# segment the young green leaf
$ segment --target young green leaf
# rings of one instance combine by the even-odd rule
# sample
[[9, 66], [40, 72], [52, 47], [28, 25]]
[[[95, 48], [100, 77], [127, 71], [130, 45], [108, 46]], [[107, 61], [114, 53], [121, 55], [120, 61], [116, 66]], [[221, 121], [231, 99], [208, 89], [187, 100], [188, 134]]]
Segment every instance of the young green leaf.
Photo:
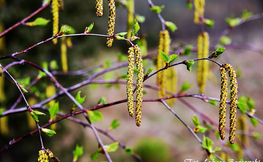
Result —
[[191, 53], [191, 51], [193, 47], [192, 45], [186, 45], [183, 53], [185, 55], [190, 55]]
[[33, 110], [33, 113], [36, 115], [47, 115], [45, 113], [35, 110]]
[[204, 147], [207, 151], [208, 150], [209, 153], [213, 153], [213, 144], [214, 144], [212, 140], [207, 137], [203, 136], [203, 144], [202, 142], [203, 149]]
[[80, 147], [77, 143], [75, 150], [73, 152], [73, 156], [74, 154], [73, 160], [77, 161], [78, 158], [82, 155], [83, 155], [83, 147]]
[[239, 145], [236, 143], [232, 144], [230, 144], [231, 149], [234, 151], [239, 151], [240, 149]]
[[200, 125], [198, 125], [194, 130], [194, 132], [198, 132], [203, 133], [207, 131], [209, 129]]
[[94, 26], [94, 23], [92, 23], [87, 27], [85, 29], [84, 34], [86, 34], [90, 33]]
[[214, 20], [209, 19], [205, 19], [204, 22], [207, 26], [211, 28], [214, 27]]
[[118, 146], [118, 142], [115, 142], [109, 145], [104, 145], [104, 149], [108, 152], [115, 152], [118, 148], [119, 144]]
[[181, 93], [185, 92], [186, 91], [191, 88], [192, 84], [189, 84], [188, 81], [185, 81], [181, 87], [180, 92]]
[[153, 6], [151, 7], [151, 11], [156, 12], [154, 13], [160, 14], [162, 10], [165, 6], [163, 5], [161, 6]]
[[23, 86], [18, 83], [18, 85], [21, 89], [22, 90], [26, 93], [28, 93], [28, 92]]
[[104, 68], [110, 68], [111, 66], [111, 60], [107, 59], [109, 60], [106, 60], [104, 64]]
[[161, 53], [160, 53], [162, 58], [164, 61], [164, 62], [168, 63], [169, 59], [167, 54], [161, 51]]
[[46, 26], [49, 22], [51, 20], [48, 20], [40, 17], [36, 19], [32, 22], [36, 25], [34, 26], [42, 26], [40, 27]]
[[243, 19], [247, 19], [251, 17], [252, 15], [253, 17], [253, 13], [251, 12], [246, 11], [248, 10], [244, 10], [243, 9], [241, 18]]
[[125, 39], [125, 34], [126, 36], [127, 32], [121, 32], [116, 34], [117, 36], [116, 40], [117, 38], [117, 40], [121, 40]]
[[250, 110], [255, 108], [255, 102], [256, 101], [252, 100], [248, 95], [247, 100], [246, 102], [249, 109]]
[[246, 103], [245, 98], [246, 97], [242, 96], [238, 99], [238, 107], [242, 114], [245, 114], [247, 107]]
[[98, 102], [98, 104], [106, 104], [106, 98], [105, 97], [101, 97]]
[[133, 26], [134, 30], [133, 35], [134, 35], [140, 30], [140, 26], [137, 20], [135, 18], [134, 20], [134, 28]]
[[57, 70], [58, 69], [58, 65], [56, 60], [52, 60], [49, 65], [52, 69]]
[[0, 114], [1, 116], [4, 111], [4, 109], [2, 108], [0, 108]]
[[209, 103], [213, 105], [217, 105], [217, 102], [214, 100], [209, 100]]
[[189, 61], [185, 61], [185, 65], [187, 66], [187, 70], [191, 71], [192, 69], [192, 65], [194, 64], [194, 60], [187, 60]]
[[165, 21], [165, 26], [170, 30], [173, 32], [178, 29], [177, 27], [173, 22], [169, 21]]
[[50, 118], [52, 118], [56, 115], [59, 110], [59, 102], [57, 102], [53, 104], [49, 109]]
[[[80, 96], [81, 92], [82, 91], [78, 91], [78, 92], [75, 98], [78, 103], [81, 104], [85, 101], [86, 96], [82, 97]], [[75, 106], [77, 107], [76, 103]]]
[[209, 57], [210, 58], [215, 58], [222, 54], [225, 50], [225, 48], [223, 47], [218, 47], [220, 48], [216, 48], [218, 49], [212, 53]]
[[256, 118], [251, 117], [250, 120], [253, 126], [256, 127], [258, 123], [258, 120], [254, 119]]
[[30, 113], [30, 114], [35, 121], [38, 122], [39, 122], [38, 117], [33, 111], [31, 112]]
[[125, 151], [128, 155], [132, 155], [133, 153], [132, 149], [129, 147], [125, 147]]
[[48, 135], [50, 137], [56, 134], [56, 132], [50, 129], [44, 128], [42, 128], [41, 131]]
[[103, 120], [103, 116], [101, 112], [97, 111], [87, 111], [91, 124], [92, 123], [96, 121], [98, 121]]
[[74, 34], [75, 33], [75, 29], [72, 27], [68, 25], [64, 25], [60, 28], [60, 32], [63, 32], [63, 34]]
[[226, 22], [230, 25], [229, 26], [233, 28], [234, 27], [238, 25], [240, 25], [238, 24], [242, 21], [241, 20], [240, 18], [226, 18]]
[[100, 151], [98, 151], [96, 152], [91, 155], [91, 159], [94, 161], [96, 161], [100, 154]]
[[28, 78], [21, 79], [17, 79], [17, 82], [24, 87], [28, 86], [30, 83], [30, 77], [26, 77]]
[[114, 119], [111, 124], [109, 128], [110, 130], [115, 129], [121, 125], [118, 120], [119, 119]]
[[200, 123], [198, 118], [195, 114], [194, 117], [191, 118], [196, 127], [200, 125]]
[[136, 13], [135, 18], [138, 22], [143, 23], [145, 20], [145, 16], [144, 16], [137, 14]]
[[188, 1], [187, 2], [187, 9], [189, 9], [189, 10], [193, 8], [193, 6], [192, 2]]
[[171, 54], [168, 62], [169, 64], [175, 60], [179, 55], [177, 54], [172, 54], [172, 56]]
[[257, 132], [252, 132], [252, 134], [253, 138], [257, 139], [261, 139], [261, 134]]
[[219, 41], [222, 45], [227, 45], [231, 44], [232, 40], [227, 36], [222, 36]]
[[152, 72], [153, 68], [151, 68], [153, 67], [149, 68], [146, 74], [148, 75]]
[[214, 151], [217, 152], [217, 151], [221, 151], [223, 149], [220, 147], [215, 147]]

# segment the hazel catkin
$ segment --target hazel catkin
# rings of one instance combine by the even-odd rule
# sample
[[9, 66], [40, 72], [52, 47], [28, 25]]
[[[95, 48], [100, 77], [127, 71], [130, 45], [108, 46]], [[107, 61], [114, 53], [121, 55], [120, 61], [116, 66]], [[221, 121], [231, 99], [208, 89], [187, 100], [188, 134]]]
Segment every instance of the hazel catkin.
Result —
[[134, 116], [134, 112], [133, 95], [133, 82], [134, 66], [135, 61], [134, 58], [134, 47], [130, 47], [128, 50], [128, 60], [127, 77], [127, 82], [126, 86], [127, 98], [127, 103], [129, 115], [132, 117]]
[[[113, 0], [108, 0], [109, 10], [110, 10], [108, 24], [108, 34], [109, 36], [113, 36], [114, 34], [115, 24], [116, 12], [115, 1]], [[106, 41], [107, 47], [111, 47], [113, 42], [113, 38], [111, 37], [109, 38], [107, 38], [107, 43]]]
[[226, 115], [226, 110], [227, 102], [226, 104], [227, 99], [228, 81], [227, 73], [224, 67], [220, 67], [221, 79], [221, 91], [220, 98], [219, 115], [219, 133], [222, 140], [226, 139], [225, 138], [225, 131]]
[[[59, 29], [59, 11], [58, 0], [52, 0], [52, 6], [53, 22], [53, 36], [54, 36], [58, 33]], [[53, 44], [57, 44], [57, 38], [56, 38], [52, 40], [53, 42]]]
[[141, 109], [143, 97], [143, 82], [144, 74], [143, 69], [142, 54], [139, 46], [137, 45], [134, 46], [136, 59], [136, 64], [138, 72], [137, 77], [137, 83], [136, 90], [137, 88], [136, 95], [136, 104], [135, 115], [136, 125], [139, 126], [141, 125], [141, 121], [142, 113]]

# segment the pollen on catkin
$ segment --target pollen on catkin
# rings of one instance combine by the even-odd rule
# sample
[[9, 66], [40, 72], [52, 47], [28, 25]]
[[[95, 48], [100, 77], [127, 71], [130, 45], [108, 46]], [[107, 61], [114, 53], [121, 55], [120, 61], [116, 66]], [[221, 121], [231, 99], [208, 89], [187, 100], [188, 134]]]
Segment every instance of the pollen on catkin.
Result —
[[[209, 64], [208, 60], [199, 60], [197, 64], [197, 83], [200, 88], [200, 93], [202, 93], [203, 94], [205, 90], [206, 82], [209, 71]], [[204, 58], [208, 57], [209, 53], [209, 34], [206, 32], [199, 34], [197, 41], [197, 47], [198, 49], [197, 54], [197, 58]]]
[[[108, 24], [108, 34], [109, 36], [113, 36], [114, 34], [115, 24], [116, 12], [115, 1], [113, 0], [108, 0], [109, 10], [110, 10]], [[107, 43], [106, 41], [107, 47], [111, 47], [113, 42], [113, 38], [111, 37], [112, 38], [107, 38]]]
[[96, 12], [97, 16], [101, 17], [103, 14], [103, 0], [96, 0], [96, 9], [97, 11]]
[[203, 17], [204, 16], [204, 12], [205, 0], [194, 0], [195, 11], [194, 12], [194, 23], [197, 24], [201, 24], [202, 22], [200, 21], [200, 17]]
[[127, 77], [126, 89], [127, 95], [127, 103], [129, 115], [132, 117], [134, 116], [134, 112], [133, 95], [133, 82], [134, 66], [135, 61], [134, 58], [134, 47], [130, 47], [128, 50], [128, 60]]
[[66, 39], [67, 38], [63, 37], [61, 39], [61, 56], [62, 70], [65, 72], [69, 71], [68, 70], [67, 55], [67, 48]]
[[[170, 68], [168, 69], [167, 70], [167, 81], [166, 88], [168, 91], [175, 92], [177, 91], [177, 81], [178, 79], [176, 70], [174, 68]], [[167, 102], [170, 107], [175, 104], [175, 100], [176, 100], [174, 97], [173, 99], [169, 99]], [[172, 95], [167, 95], [170, 96]]]
[[137, 77], [137, 83], [136, 90], [137, 88], [136, 95], [136, 104], [135, 115], [136, 125], [139, 126], [141, 125], [142, 111], [141, 109], [143, 97], [143, 82], [144, 74], [143, 69], [142, 54], [139, 46], [137, 45], [134, 46], [136, 59], [136, 64], [138, 72]]
[[221, 92], [220, 97], [219, 114], [219, 133], [222, 140], [226, 139], [225, 138], [225, 131], [226, 115], [226, 110], [227, 102], [226, 104], [227, 99], [228, 81], [227, 73], [224, 67], [220, 67], [221, 79]]
[[229, 64], [224, 64], [223, 66], [228, 72], [228, 73], [230, 80], [230, 127], [229, 140], [231, 144], [233, 144], [235, 140], [236, 123], [236, 119], [237, 103], [237, 98], [238, 98], [237, 94], [238, 84], [236, 78], [236, 73], [232, 66]]
[[[52, 6], [53, 22], [53, 36], [54, 36], [58, 33], [59, 29], [59, 15], [58, 4], [58, 0], [52, 0]], [[53, 42], [53, 44], [57, 44], [57, 38], [56, 38], [52, 40]]]
[[49, 160], [48, 161], [48, 156], [44, 149], [40, 149], [42, 150], [39, 150], [38, 162], [48, 162]]
[[[161, 52], [163, 51], [164, 40], [164, 36], [163, 31], [160, 31], [159, 36], [158, 54], [157, 57], [156, 70], [157, 70], [161, 69], [164, 65], [164, 63], [161, 56]], [[161, 84], [162, 76], [162, 72], [158, 72], [160, 73], [157, 73], [157, 86], [159, 86], [160, 88]], [[160, 98], [164, 97], [160, 94], [162, 94], [161, 91], [158, 91], [158, 95]]]

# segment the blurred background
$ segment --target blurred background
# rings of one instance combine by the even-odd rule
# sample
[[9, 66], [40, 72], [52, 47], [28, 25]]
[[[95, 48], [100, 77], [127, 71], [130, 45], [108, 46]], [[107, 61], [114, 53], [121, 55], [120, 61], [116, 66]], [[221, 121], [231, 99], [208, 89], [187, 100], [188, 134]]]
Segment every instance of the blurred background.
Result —
[[[155, 158], [144, 161], [182, 161], [186, 159], [203, 160], [207, 158], [207, 153], [203, 150], [201, 145], [178, 119], [160, 103], [154, 102], [143, 103], [143, 115], [141, 128], [136, 126], [133, 118], [128, 116], [126, 103], [112, 106], [99, 110], [103, 114], [104, 120], [96, 122], [95, 126], [102, 129], [107, 129], [113, 119], [118, 119], [121, 124], [117, 129], [110, 132], [113, 137], [127, 146], [132, 148], [146, 160], [149, 156]], [[223, 55], [215, 60], [221, 63], [229, 63], [242, 72], [242, 76], [238, 78], [239, 88], [239, 96], [249, 96], [255, 101], [257, 118], [263, 119], [262, 99], [263, 83], [263, 57], [261, 53], [228, 47]], [[73, 48], [67, 51], [69, 71], [74, 71], [104, 64], [109, 59], [111, 63], [117, 61], [120, 52], [127, 56], [127, 42], [115, 40], [112, 48], [106, 48], [106, 38], [91, 36], [72, 37]], [[90, 155], [96, 152], [98, 148], [93, 132], [89, 129], [68, 120], [63, 120], [57, 124], [56, 136], [50, 137], [43, 135], [44, 145], [49, 149], [62, 161], [72, 161], [73, 154], [76, 144], [83, 146], [84, 154], [78, 161], [82, 162], [91, 161]], [[207, 0], [205, 8], [205, 18], [215, 20], [214, 28], [204, 28], [209, 33], [211, 45], [215, 45], [221, 34], [228, 26], [225, 20], [228, 16], [233, 18], [241, 16], [243, 10], [257, 14], [263, 12], [263, 0], [219, 0]], [[194, 10], [187, 9], [185, 0], [152, 0], [155, 5], [166, 5], [161, 14], [165, 20], [174, 22], [179, 29], [174, 32], [170, 32], [171, 40], [171, 49], [175, 49], [181, 42], [196, 46], [196, 40], [200, 32], [200, 26], [193, 23]], [[104, 15], [100, 18], [96, 16], [95, 0], [88, 1], [80, 0], [64, 0], [64, 9], [59, 15], [60, 25], [68, 25], [73, 27], [77, 33], [82, 33], [87, 26], [93, 22], [95, 23], [92, 33], [107, 34], [108, 9], [104, 0]], [[32, 21], [39, 16], [51, 20], [46, 27], [37, 27], [19, 26], [5, 35], [5, 50], [1, 51], [0, 56], [8, 55], [25, 49], [52, 36], [52, 17], [51, 8], [49, 7], [28, 21]], [[135, 12], [145, 17], [145, 22], [140, 24], [139, 36], [146, 36], [148, 47], [148, 53], [153, 53], [157, 51], [161, 24], [156, 14], [150, 11], [147, 0], [135, 0]], [[96, 87], [88, 85], [71, 92], [74, 97], [79, 90], [86, 100], [82, 105], [87, 108], [95, 106], [101, 97], [105, 97], [109, 103], [126, 98], [126, 85], [113, 86], [103, 85]], [[42, 5], [42, 1], [14, 0], [8, 0], [0, 9], [0, 20], [6, 29], [32, 13]], [[37, 160], [40, 145], [38, 133], [27, 138], [0, 154], [0, 161], [7, 162], [23, 161], [32, 162]], [[250, 45], [262, 49], [263, 35], [263, 18], [243, 24], [232, 30], [228, 36], [239, 45]], [[51, 41], [38, 46], [18, 56], [39, 65], [56, 59], [59, 67], [58, 71], [62, 71], [60, 57], [60, 39], [56, 46]], [[18, 138], [33, 130], [28, 127], [26, 112], [8, 116], [8, 134], [0, 134], [0, 148], [13, 139]], [[196, 81], [196, 64], [190, 73], [184, 66], [175, 66], [178, 76], [178, 90], [185, 81], [193, 85], [186, 93], [195, 94], [199, 92]], [[185, 100], [214, 121], [218, 123], [218, 107], [194, 98], [185, 98]], [[1, 103], [1, 108], [9, 109], [16, 100], [19, 95], [17, 87], [6, 77], [4, 90], [6, 101]], [[17, 79], [29, 77], [33, 79], [38, 75], [39, 71], [28, 65], [16, 65], [8, 71]], [[220, 98], [220, 80], [219, 70], [215, 65], [211, 70], [215, 78], [215, 82], [208, 81], [206, 88], [205, 95], [211, 97]], [[195, 128], [191, 118], [196, 114], [184, 104], [177, 99], [175, 104], [172, 108], [190, 127]], [[127, 12], [121, 5], [117, 10], [115, 33], [126, 31], [126, 22]], [[262, 159], [263, 141], [250, 138], [248, 150], [258, 159]], [[86, 79], [81, 76], [57, 76], [57, 80], [66, 88]], [[136, 161], [120, 148], [115, 152], [110, 154], [114, 161]], [[69, 113], [72, 103], [66, 96], [58, 97], [61, 112]], [[120, 68], [97, 79], [116, 79], [120, 76], [126, 74], [126, 68]], [[43, 78], [36, 85], [41, 93], [45, 93], [46, 86], [53, 83], [47, 78]], [[158, 98], [157, 91], [145, 88], [146, 94], [143, 99]], [[250, 132], [256, 131], [263, 135], [262, 125], [258, 124], [256, 128], [247, 120]], [[223, 143], [216, 139], [215, 134], [205, 134], [213, 139], [216, 146], [221, 147]], [[190, 56], [181, 56], [175, 61], [179, 61], [197, 57], [194, 51]], [[112, 140], [100, 134], [104, 144], [111, 144]], [[49, 119], [48, 115], [40, 118], [40, 125], [45, 124]], [[145, 84], [156, 85], [156, 78], [154, 77], [145, 82]], [[236, 158], [235, 152], [227, 147], [227, 151], [232, 158]], [[3, 66], [14, 61], [10, 59], [0, 61]], [[152, 61], [148, 61], [146, 69], [154, 66]], [[105, 156], [101, 155], [97, 161], [105, 161]], [[20, 102], [17, 107], [25, 106], [24, 102]], [[202, 139], [203, 133], [196, 134]], [[36, 97], [29, 93], [27, 97]], [[81, 114], [76, 118], [83, 119]], [[249, 159], [245, 154], [243, 159]], [[242, 114], [238, 111], [238, 116]]]

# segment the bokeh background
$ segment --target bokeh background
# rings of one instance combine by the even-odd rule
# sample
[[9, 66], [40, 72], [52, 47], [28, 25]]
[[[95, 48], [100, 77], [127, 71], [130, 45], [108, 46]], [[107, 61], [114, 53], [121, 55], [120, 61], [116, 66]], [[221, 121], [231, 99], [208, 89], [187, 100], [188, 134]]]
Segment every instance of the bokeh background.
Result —
[[[151, 156], [159, 155], [165, 159], [158, 160], [156, 156], [155, 161], [182, 161], [186, 159], [205, 160], [207, 155], [200, 144], [180, 121], [160, 103], [154, 102], [143, 103], [143, 113], [142, 126], [138, 128], [135, 124], [133, 119], [128, 116], [126, 103], [113, 106], [101, 110], [105, 120], [94, 123], [98, 128], [107, 129], [113, 119], [118, 119], [121, 124], [119, 128], [109, 133], [125, 145], [137, 149], [141, 143], [145, 144], [139, 148], [148, 146], [146, 153]], [[242, 77], [238, 78], [239, 88], [239, 95], [249, 96], [256, 101], [257, 118], [263, 119], [262, 101], [263, 79], [263, 56], [259, 53], [244, 49], [236, 49], [228, 47], [224, 55], [217, 59], [220, 63], [230, 63], [242, 72]], [[107, 60], [116, 61], [120, 52], [126, 55], [128, 46], [125, 41], [114, 41], [113, 47], [109, 49], [105, 46], [106, 38], [88, 36], [72, 37], [73, 48], [68, 50], [69, 71], [74, 71], [102, 64]], [[51, 138], [43, 135], [45, 147], [50, 149], [62, 161], [72, 161], [74, 148], [77, 144], [84, 147], [84, 155], [80, 157], [79, 162], [91, 161], [90, 155], [97, 151], [97, 143], [92, 131], [68, 120], [62, 120], [58, 125], [57, 134]], [[209, 32], [212, 46], [216, 44], [223, 30], [227, 28], [226, 17], [240, 17], [244, 9], [255, 14], [263, 12], [263, 0], [219, 0], [206, 0], [205, 17], [215, 21], [215, 27], [204, 29]], [[187, 9], [185, 0], [153, 0], [154, 5], [165, 5], [162, 15], [164, 19], [175, 23], [179, 29], [170, 33], [172, 41], [171, 45], [172, 49], [182, 42], [196, 46], [196, 40], [201, 28], [193, 23], [193, 10]], [[99, 18], [95, 15], [95, 0], [88, 1], [80, 0], [64, 0], [64, 10], [60, 14], [60, 25], [66, 24], [72, 26], [78, 33], [82, 33], [86, 26], [94, 22], [95, 26], [91, 33], [106, 34], [107, 27], [108, 11], [105, 0], [104, 16]], [[52, 21], [46, 27], [34, 27], [20, 26], [5, 35], [6, 50], [0, 53], [1, 57], [19, 51], [48, 38], [52, 35]], [[146, 35], [148, 46], [148, 53], [157, 52], [159, 31], [161, 30], [161, 24], [156, 14], [150, 11], [147, 0], [135, 0], [135, 12], [146, 17], [145, 22], [141, 24], [139, 36]], [[22, 0], [7, 0], [5, 6], [0, 8], [0, 20], [7, 29], [30, 14], [41, 6], [41, 0], [34, 1]], [[4, 152], [0, 154], [0, 161], [7, 162], [23, 161], [32, 162], [37, 160], [40, 145], [38, 133], [23, 140]], [[255, 46], [262, 49], [263, 35], [263, 19], [245, 23], [231, 31], [229, 35], [233, 43]], [[71, 93], [75, 96], [79, 90], [87, 97], [83, 105], [88, 108], [96, 105], [98, 100], [103, 96], [110, 102], [121, 100], [126, 96], [125, 84], [118, 87], [101, 85], [96, 90], [89, 85], [81, 88]], [[18, 56], [39, 65], [46, 61], [56, 60], [61, 68], [59, 42], [56, 46], [51, 42], [47, 42]], [[27, 118], [25, 113], [9, 115], [9, 135], [0, 135], [0, 149], [11, 140], [22, 136], [30, 131], [27, 125]], [[198, 93], [196, 81], [196, 65], [190, 73], [184, 66], [176, 66], [178, 77], [178, 89], [186, 80], [193, 85], [186, 93]], [[218, 121], [218, 107], [193, 98], [185, 98], [188, 102], [216, 122]], [[177, 100], [172, 108], [190, 127], [195, 128], [191, 118], [196, 114], [181, 102]], [[9, 70], [15, 78], [35, 77], [39, 74], [37, 70], [27, 65], [18, 65]], [[219, 71], [217, 67], [210, 69], [216, 78], [216, 82], [208, 81], [205, 96], [219, 98], [220, 90], [220, 84]], [[16, 100], [19, 94], [16, 88], [7, 77], [5, 83], [5, 94], [7, 98], [6, 103], [1, 103], [1, 107], [9, 108]], [[116, 33], [126, 31], [126, 10], [120, 6], [117, 10]], [[263, 140], [256, 141], [251, 138], [249, 149], [257, 159], [262, 159]], [[79, 76], [57, 76], [58, 81], [65, 87], [71, 86], [86, 78]], [[115, 152], [111, 154], [113, 161], [136, 161], [120, 148]], [[61, 111], [68, 112], [72, 103], [66, 96], [58, 97]], [[106, 74], [112, 79], [116, 79], [120, 76], [126, 74], [126, 67]], [[32, 20], [38, 17], [42, 17], [52, 20], [51, 7], [36, 15]], [[52, 83], [49, 79], [45, 78], [38, 83], [40, 91], [45, 92], [45, 86]], [[145, 89], [147, 93], [144, 99], [158, 98], [157, 92], [150, 89]], [[263, 134], [261, 123], [256, 128], [249, 124], [249, 130]], [[180, 56], [177, 61], [197, 57], [194, 51], [191, 56]], [[220, 143], [213, 134], [205, 134], [215, 141], [215, 145], [221, 147]], [[101, 134], [102, 141], [107, 145], [113, 142]], [[47, 123], [49, 116], [40, 117], [40, 124]], [[144, 83], [154, 85], [157, 79], [153, 77]], [[3, 66], [14, 60], [9, 59], [0, 61]], [[227, 152], [235, 159], [235, 152], [228, 148]], [[97, 161], [102, 161], [106, 159], [102, 154]], [[148, 68], [154, 65], [149, 60]], [[22, 101], [17, 107], [25, 106]], [[197, 134], [202, 139], [204, 134]], [[81, 114], [76, 118], [83, 119]]]

